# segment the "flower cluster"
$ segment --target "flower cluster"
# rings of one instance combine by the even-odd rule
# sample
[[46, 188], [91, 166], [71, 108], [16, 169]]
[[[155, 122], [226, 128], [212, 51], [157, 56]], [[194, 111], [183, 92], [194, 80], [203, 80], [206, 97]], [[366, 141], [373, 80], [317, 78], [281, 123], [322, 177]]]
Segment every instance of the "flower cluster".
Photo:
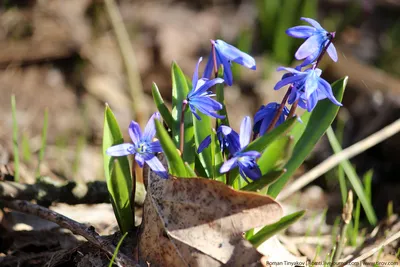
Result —
[[[254, 117], [254, 126], [252, 127], [251, 118], [247, 116], [242, 121], [239, 134], [230, 127], [221, 123], [225, 116], [220, 113], [224, 105], [212, 98], [216, 95], [212, 90], [213, 85], [225, 83], [230, 87], [233, 83], [233, 77], [231, 67], [231, 63], [237, 63], [249, 69], [256, 70], [255, 59], [247, 54], [221, 40], [211, 40], [211, 51], [202, 76], [199, 78], [199, 68], [202, 58], [198, 59], [192, 79], [192, 88], [182, 103], [180, 142], [184, 139], [184, 121], [185, 111], [188, 106], [195, 119], [202, 120], [198, 112], [217, 119], [219, 125], [216, 131], [217, 139], [226, 159], [218, 171], [223, 174], [237, 167], [244, 181], [257, 180], [263, 175], [256, 161], [261, 157], [260, 151], [250, 151], [246, 148], [252, 139], [264, 135], [274, 128], [281, 124], [289, 117], [295, 116], [295, 108], [299, 107], [311, 112], [320, 100], [327, 99], [336, 105], [341, 106], [334, 96], [330, 84], [321, 77], [322, 70], [317, 67], [322, 57], [327, 52], [333, 61], [337, 61], [337, 53], [332, 41], [335, 36], [335, 32], [329, 32], [322, 28], [320, 24], [311, 18], [300, 18], [313, 26], [298, 26], [290, 28], [285, 32], [291, 37], [306, 39], [294, 55], [297, 60], [304, 60], [301, 64], [294, 68], [284, 67], [278, 67], [278, 71], [284, 70], [288, 72], [283, 75], [281, 80], [275, 85], [274, 89], [278, 90], [289, 84], [287, 92], [281, 103], [274, 102], [261, 106]], [[155, 153], [163, 152], [158, 140], [153, 140], [155, 135], [154, 120], [159, 118], [159, 114], [155, 113], [150, 119], [142, 135], [137, 123], [133, 121], [129, 128], [129, 133], [133, 143], [116, 145], [108, 149], [107, 153], [112, 156], [122, 156], [134, 153], [136, 161], [141, 168], [146, 161], [150, 168], [162, 177], [167, 178], [167, 172], [155, 156]], [[201, 154], [211, 143], [211, 136], [207, 136], [199, 145], [196, 153]], [[218, 78], [218, 69], [223, 66], [223, 76]], [[286, 106], [286, 102], [291, 105], [290, 111]], [[180, 147], [183, 154], [183, 142]]]

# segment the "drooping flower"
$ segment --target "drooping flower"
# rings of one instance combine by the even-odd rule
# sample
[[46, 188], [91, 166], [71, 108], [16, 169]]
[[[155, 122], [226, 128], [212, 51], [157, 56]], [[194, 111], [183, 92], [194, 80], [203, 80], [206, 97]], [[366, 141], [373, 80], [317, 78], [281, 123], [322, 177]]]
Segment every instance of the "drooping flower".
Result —
[[160, 119], [160, 114], [157, 112], [152, 115], [147, 124], [144, 130], [143, 135], [138, 123], [134, 121], [131, 122], [129, 126], [129, 134], [131, 139], [133, 143], [125, 143], [113, 146], [107, 149], [106, 152], [108, 155], [117, 157], [118, 156], [135, 155], [135, 160], [142, 169], [145, 161], [153, 171], [163, 178], [168, 178], [168, 174], [163, 165], [155, 155], [158, 152], [162, 152], [162, 148], [159, 141], [153, 141], [156, 131], [154, 121], [154, 119]]
[[[233, 129], [229, 127], [224, 125], [220, 125], [217, 130], [217, 137], [220, 144], [220, 148], [223, 153], [227, 148], [232, 156], [234, 153], [241, 149], [240, 148], [239, 140], [239, 136]], [[198, 153], [200, 153], [211, 144], [211, 136], [207, 136], [199, 145], [197, 152]]]
[[238, 166], [240, 175], [248, 182], [247, 178], [253, 180], [257, 180], [262, 176], [261, 171], [256, 162], [256, 159], [262, 155], [256, 151], [243, 151], [250, 142], [252, 128], [251, 123], [250, 117], [246, 116], [243, 120], [241, 124], [240, 130], [240, 134], [235, 141], [240, 144], [240, 149], [234, 153], [232, 158], [228, 160], [221, 166], [220, 171], [222, 173], [228, 172], [230, 170]]
[[[253, 132], [256, 134], [264, 135], [266, 132], [271, 123], [275, 116], [275, 115], [279, 108], [280, 104], [276, 102], [273, 102], [266, 105], [262, 105], [260, 108], [256, 113], [254, 119], [254, 123]], [[275, 127], [276, 127], [281, 124], [285, 121], [285, 116], [289, 116], [289, 111], [286, 106], [285, 106], [275, 125]]]
[[[301, 20], [306, 21], [314, 27], [308, 26], [298, 26], [292, 27], [286, 30], [286, 33], [290, 36], [296, 38], [302, 38], [306, 40], [298, 49], [295, 55], [296, 59], [299, 60], [305, 59], [306, 60], [300, 65], [305, 66], [315, 61], [324, 50], [325, 49], [333, 61], [337, 62], [338, 58], [337, 53], [335, 47], [332, 42], [331, 42], [335, 35], [335, 32], [329, 32], [322, 28], [320, 24], [316, 21], [310, 18], [306, 18], [302, 17]], [[326, 49], [326, 47], [329, 43], [329, 45]]]
[[286, 85], [291, 84], [293, 85], [288, 101], [290, 105], [297, 100], [299, 100], [298, 105], [302, 108], [307, 109], [309, 112], [313, 110], [319, 100], [327, 98], [336, 105], [341, 106], [343, 105], [336, 100], [332, 92], [332, 88], [328, 82], [320, 77], [322, 71], [317, 68], [311, 68], [304, 71], [301, 71], [291, 68], [280, 67], [276, 70], [285, 70], [289, 72], [294, 75], [288, 75], [285, 77], [275, 85], [274, 89], [277, 90]]
[[211, 98], [211, 97], [216, 95], [209, 89], [216, 84], [225, 82], [220, 78], [216, 78], [211, 80], [204, 78], [198, 79], [198, 71], [199, 65], [203, 58], [200, 58], [196, 66], [192, 81], [192, 89], [187, 96], [185, 102], [188, 104], [191, 111], [198, 120], [201, 120], [200, 116], [197, 114], [196, 109], [202, 113], [206, 115], [222, 119], [226, 116], [219, 115], [215, 112], [223, 108], [222, 104]]
[[[224, 80], [227, 85], [232, 86], [233, 82], [233, 77], [231, 69], [231, 63], [234, 62], [243, 66], [250, 69], [255, 70], [256, 66], [255, 59], [249, 55], [241, 51], [237, 48], [221, 40], [211, 40], [212, 46], [210, 54], [204, 71], [203, 78], [210, 78], [215, 69], [218, 70], [221, 65], [223, 65], [224, 75]], [[217, 66], [214, 66], [215, 61]]]

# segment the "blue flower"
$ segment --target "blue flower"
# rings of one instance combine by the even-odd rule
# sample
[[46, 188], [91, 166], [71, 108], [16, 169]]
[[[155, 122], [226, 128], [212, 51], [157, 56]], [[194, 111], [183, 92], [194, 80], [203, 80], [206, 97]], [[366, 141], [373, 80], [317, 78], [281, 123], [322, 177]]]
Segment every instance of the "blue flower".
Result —
[[274, 89], [277, 90], [286, 85], [291, 84], [293, 85], [288, 101], [290, 105], [297, 100], [299, 100], [298, 105], [302, 108], [307, 109], [309, 112], [313, 110], [319, 100], [327, 98], [336, 105], [341, 106], [343, 105], [336, 100], [332, 92], [332, 89], [329, 83], [320, 77], [322, 71], [317, 68], [311, 68], [304, 71], [301, 71], [291, 68], [280, 67], [276, 70], [285, 70], [289, 72], [294, 75], [283, 76], [285, 77], [275, 85]]
[[222, 119], [226, 116], [219, 115], [215, 112], [223, 108], [222, 104], [211, 98], [211, 97], [216, 95], [208, 89], [218, 83], [222, 83], [225, 81], [220, 78], [210, 80], [205, 78], [198, 79], [198, 71], [199, 65], [203, 58], [200, 58], [196, 66], [192, 81], [192, 89], [187, 96], [186, 101], [189, 105], [191, 111], [198, 120], [201, 120], [200, 116], [197, 114], [196, 109], [202, 113], [206, 115]]
[[[223, 125], [222, 125], [218, 127], [217, 132], [217, 137], [220, 144], [220, 148], [223, 153], [227, 148], [229, 150], [231, 155], [235, 154], [236, 152], [240, 150], [239, 137], [239, 135], [231, 128], [227, 126]], [[211, 136], [207, 136], [200, 144], [198, 148], [197, 153], [200, 153], [211, 144]]]
[[[211, 40], [212, 45], [213, 45], [209, 56], [207, 64], [204, 71], [203, 78], [210, 78], [215, 69], [218, 70], [221, 64], [223, 65], [224, 75], [224, 79], [227, 85], [231, 86], [233, 83], [233, 77], [231, 69], [231, 61], [253, 70], [257, 69], [256, 68], [256, 64], [254, 58], [247, 54], [241, 51], [235, 47], [221, 40]], [[215, 61], [216, 61], [217, 66], [213, 66]]]
[[247, 178], [250, 178], [252, 180], [256, 180], [260, 178], [262, 174], [255, 160], [261, 156], [260, 152], [254, 151], [248, 151], [244, 152], [244, 150], [250, 141], [252, 128], [251, 125], [251, 121], [250, 117], [246, 116], [241, 124], [239, 137], [234, 138], [236, 142], [240, 144], [240, 148], [234, 153], [232, 158], [228, 160], [221, 166], [220, 171], [222, 173], [228, 172], [230, 170], [238, 166], [240, 175], [248, 182]]
[[135, 159], [138, 165], [142, 168], [145, 161], [153, 171], [163, 178], [168, 178], [168, 174], [163, 165], [153, 153], [162, 152], [162, 148], [159, 141], [153, 141], [156, 132], [155, 128], [154, 119], [160, 119], [160, 114], [156, 112], [152, 116], [149, 120], [144, 130], [144, 133], [142, 134], [140, 127], [138, 123], [134, 121], [131, 122], [129, 128], [129, 134], [131, 139], [133, 143], [125, 143], [113, 146], [107, 149], [106, 153], [111, 156], [125, 156], [130, 154], [135, 155]]
[[[296, 59], [299, 60], [305, 59], [301, 66], [305, 66], [315, 61], [326, 48], [327, 52], [332, 59], [335, 63], [338, 59], [336, 50], [332, 42], [331, 42], [335, 35], [335, 31], [331, 33], [322, 28], [320, 24], [316, 21], [310, 18], [306, 18], [302, 17], [301, 20], [306, 21], [314, 27], [308, 26], [297, 26], [287, 29], [286, 32], [289, 36], [297, 38], [302, 38], [307, 40], [300, 46], [295, 55]], [[326, 47], [329, 42], [329, 47], [327, 48]]]
[[[260, 108], [256, 113], [254, 119], [254, 123], [253, 132], [256, 134], [264, 135], [275, 116], [275, 115], [279, 108], [280, 104], [276, 102], [268, 103], [265, 107], [263, 104]], [[286, 106], [285, 106], [275, 125], [275, 127], [276, 127], [281, 124], [285, 121], [285, 116], [289, 116], [289, 111]]]

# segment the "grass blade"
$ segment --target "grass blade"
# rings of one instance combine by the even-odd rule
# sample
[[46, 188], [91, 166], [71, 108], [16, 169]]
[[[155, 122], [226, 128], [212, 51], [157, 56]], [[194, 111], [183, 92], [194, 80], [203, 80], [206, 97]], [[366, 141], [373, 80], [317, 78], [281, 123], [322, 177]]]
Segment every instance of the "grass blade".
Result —
[[[351, 164], [349, 160], [343, 160], [340, 164], [343, 168], [357, 196], [360, 201], [365, 212], [368, 220], [371, 225], [375, 225], [377, 221], [377, 218], [374, 211], [372, 206], [366, 195], [362, 184], [360, 179]], [[332, 148], [335, 153], [339, 153], [342, 149], [331, 127], [329, 127], [327, 131], [327, 135]]]
[[121, 245], [128, 233], [127, 231], [121, 238], [118, 243], [112, 257], [108, 266], [108, 267], [112, 267], [114, 263], [114, 261], [119, 251]]
[[14, 163], [14, 180], [15, 182], [19, 182], [19, 175], [20, 177], [19, 170], [19, 165], [20, 161], [19, 154], [18, 132], [18, 125], [16, 115], [16, 102], [15, 95], [12, 95], [11, 98], [12, 117], [13, 125], [13, 143]]
[[48, 125], [48, 110], [47, 107], [44, 114], [43, 129], [42, 127], [41, 146], [39, 152], [38, 165], [36, 171], [36, 177], [38, 178], [40, 175], [40, 167], [43, 160], [46, 146], [47, 139]]

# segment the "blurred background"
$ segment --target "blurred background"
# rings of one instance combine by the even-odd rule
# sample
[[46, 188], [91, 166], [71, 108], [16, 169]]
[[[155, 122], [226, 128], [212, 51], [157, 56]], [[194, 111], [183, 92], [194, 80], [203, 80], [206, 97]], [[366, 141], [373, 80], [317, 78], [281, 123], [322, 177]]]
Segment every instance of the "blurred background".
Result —
[[[336, 64], [326, 57], [322, 63], [323, 77], [331, 82], [348, 75], [349, 81], [335, 127], [344, 147], [359, 141], [400, 117], [400, 0], [231, 0], [158, 0], [119, 0], [118, 5], [135, 53], [138, 72], [145, 96], [140, 111], [148, 116], [156, 110], [151, 95], [152, 81], [157, 84], [165, 100], [171, 101], [170, 65], [174, 59], [188, 77], [192, 76], [195, 64], [200, 56], [207, 57], [211, 46], [209, 39], [222, 39], [255, 57], [258, 70], [252, 71], [233, 65], [235, 84], [225, 90], [230, 118], [237, 118], [233, 126], [237, 128], [244, 115], [253, 115], [262, 104], [283, 99], [284, 90], [274, 92], [273, 87], [283, 74], [275, 71], [278, 66], [295, 66], [294, 53], [303, 40], [291, 38], [284, 33], [288, 27], [304, 24], [299, 17], [310, 17], [318, 20], [325, 29], [336, 32], [335, 44], [340, 59]], [[104, 180], [101, 150], [104, 105], [106, 101], [111, 106], [126, 137], [128, 124], [137, 114], [132, 108], [132, 99], [119, 49], [102, 0], [2, 0], [0, 6], [0, 172], [4, 180], [13, 174], [11, 94], [15, 95], [19, 133], [18, 140], [21, 156], [20, 173], [22, 182], [34, 183], [45, 111], [48, 108], [49, 126], [44, 157], [40, 173], [55, 179], [83, 181]], [[399, 212], [400, 172], [400, 135], [398, 134], [351, 160], [360, 175], [373, 169], [372, 190], [374, 207], [378, 215], [385, 216], [388, 202], [393, 200], [393, 208]], [[336, 171], [332, 171], [313, 184], [323, 194], [306, 193], [297, 204], [309, 209], [329, 207], [335, 216], [341, 212], [341, 200]], [[298, 173], [303, 173], [332, 154], [329, 144], [324, 137]]]

